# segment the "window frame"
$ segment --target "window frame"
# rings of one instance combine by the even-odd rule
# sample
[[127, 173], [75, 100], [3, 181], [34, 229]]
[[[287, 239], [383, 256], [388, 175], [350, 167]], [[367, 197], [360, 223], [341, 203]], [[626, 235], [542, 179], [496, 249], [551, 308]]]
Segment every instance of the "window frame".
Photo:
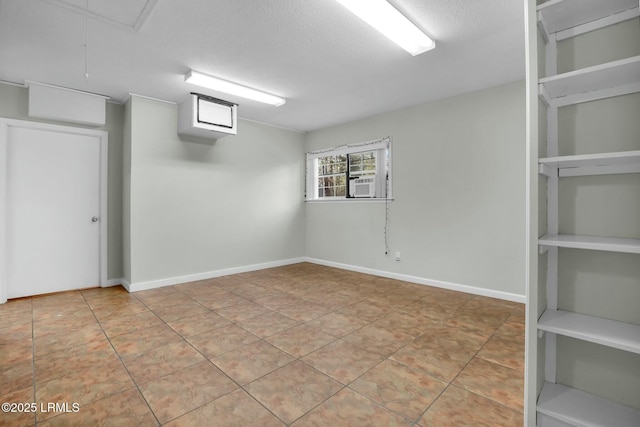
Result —
[[[312, 202], [364, 202], [392, 200], [392, 150], [391, 137], [383, 139], [360, 143], [340, 146], [306, 153], [306, 186], [305, 201]], [[366, 153], [376, 151], [376, 189], [374, 197], [349, 197], [350, 167], [349, 156], [358, 153]], [[318, 180], [321, 176], [318, 172], [318, 159], [328, 157], [345, 155], [347, 159], [345, 177], [346, 187], [344, 196], [335, 196], [319, 197], [319, 189]], [[363, 178], [372, 174], [362, 174]]]

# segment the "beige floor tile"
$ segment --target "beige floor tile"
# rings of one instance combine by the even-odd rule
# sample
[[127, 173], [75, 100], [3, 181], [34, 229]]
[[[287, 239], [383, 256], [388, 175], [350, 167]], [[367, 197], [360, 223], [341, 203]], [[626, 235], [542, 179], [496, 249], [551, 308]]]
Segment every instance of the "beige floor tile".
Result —
[[186, 297], [183, 297], [188, 299], [188, 302], [159, 307], [161, 308], [151, 308], [154, 313], [161, 319], [166, 322], [169, 322], [188, 317], [199, 315], [203, 315], [210, 312], [210, 309]]
[[365, 374], [354, 382], [349, 387], [391, 410], [398, 413], [411, 420], [416, 421], [440, 394], [448, 384], [438, 380], [423, 373], [409, 368], [396, 362], [386, 360]]
[[289, 329], [299, 324], [300, 323], [283, 315], [276, 312], [272, 312], [252, 318], [236, 323], [241, 327], [261, 338], [265, 338], [287, 329]]
[[478, 357], [496, 363], [524, 372], [525, 343], [524, 338], [524, 325], [513, 322], [505, 322], [478, 353]]
[[[120, 361], [114, 359], [91, 367], [72, 371], [68, 375], [45, 382], [36, 384], [36, 401], [39, 406], [45, 406], [50, 402], [75, 402], [81, 406], [85, 406], [94, 401], [134, 387], [133, 381]], [[38, 412], [38, 422], [60, 414], [54, 411]]]
[[195, 365], [177, 371], [173, 373], [142, 385], [140, 389], [160, 423], [164, 423], [181, 416], [238, 388], [239, 387], [210, 362], [206, 360]]
[[302, 357], [337, 339], [317, 329], [304, 325], [300, 325], [292, 328], [266, 338], [265, 340], [282, 350], [297, 358]]
[[448, 383], [454, 379], [473, 357], [477, 350], [463, 345], [458, 346], [449, 344], [447, 348], [441, 348], [437, 342], [433, 344], [416, 341], [414, 341], [390, 356], [390, 359], [403, 364], [411, 368], [420, 370], [438, 379]]
[[[36, 417], [36, 412], [18, 411], [17, 405], [14, 409], [17, 411], [0, 412], [0, 425], [10, 427], [17, 426], [15, 427], [31, 426], [35, 425]], [[35, 402], [33, 384], [32, 386], [8, 393], [0, 392], [0, 403], [18, 404], [19, 403], [31, 403]]]
[[301, 359], [304, 362], [318, 370], [328, 375], [334, 379], [346, 385], [353, 381], [361, 375], [381, 362], [384, 358], [378, 354], [365, 349], [342, 340], [337, 340], [317, 350]]
[[343, 386], [334, 380], [299, 361], [295, 361], [245, 386], [245, 390], [253, 396], [267, 408], [286, 423], [290, 423], [298, 418], [340, 390]]
[[271, 311], [263, 306], [250, 301], [245, 301], [238, 304], [218, 309], [215, 309], [217, 313], [230, 321], [237, 322], [250, 319], [262, 315], [270, 313]]
[[147, 307], [137, 300], [132, 300], [126, 303], [117, 305], [110, 305], [100, 308], [93, 309], [93, 312], [100, 323], [110, 320], [131, 316], [144, 312], [149, 311]]
[[134, 388], [129, 390], [116, 394], [80, 407], [78, 412], [71, 412], [59, 415], [48, 420], [37, 426], [52, 427], [82, 426], [111, 425], [121, 427], [155, 426], [159, 425], [139, 391]]
[[[210, 425], [267, 427], [289, 425], [302, 426], [445, 425], [504, 426], [523, 424], [524, 305], [307, 263], [302, 263], [131, 293], [121, 287], [88, 289], [14, 300], [0, 306], [0, 394], [3, 401], [30, 402], [75, 401], [81, 404], [78, 414], [41, 411], [38, 425], [159, 425], [158, 419], [173, 426]], [[4, 414], [0, 424], [34, 425], [34, 414], [20, 414], [17, 418]]]
[[241, 286], [235, 287], [232, 290], [233, 293], [247, 299], [252, 301], [257, 299], [279, 294], [282, 293], [272, 288], [249, 283], [246, 283]]
[[342, 338], [343, 340], [362, 347], [368, 350], [379, 354], [386, 357], [395, 352], [405, 345], [413, 341], [413, 337], [409, 335], [382, 327], [378, 325], [368, 325]]
[[291, 425], [294, 427], [317, 427], [321, 426], [332, 427], [339, 427], [343, 426], [354, 427], [370, 427], [374, 425], [389, 427], [411, 426], [411, 422], [353, 391], [347, 388], [341, 391]]
[[36, 383], [41, 383], [56, 378], [65, 376], [79, 370], [87, 368], [118, 359], [117, 355], [108, 341], [100, 341], [66, 350], [59, 351], [34, 359], [34, 366]]
[[263, 306], [271, 310], [279, 310], [285, 307], [298, 304], [303, 303], [303, 300], [301, 299], [285, 293], [274, 295], [259, 298], [254, 300], [254, 302]]
[[333, 312], [320, 317], [306, 323], [307, 325], [318, 329], [335, 337], [340, 338], [361, 328], [368, 324], [370, 322], [338, 312]]
[[293, 357], [264, 341], [258, 341], [225, 353], [220, 356], [211, 359], [211, 361], [225, 373], [240, 384], [246, 384], [271, 372], [295, 360]]
[[74, 329], [81, 325], [96, 324], [97, 322], [96, 318], [90, 310], [82, 310], [77, 312], [71, 311], [60, 315], [33, 321], [33, 333], [34, 337], [46, 336], [46, 335], [59, 333], [69, 329]]
[[111, 320], [100, 323], [107, 336], [111, 338], [115, 336], [129, 333], [152, 327], [162, 326], [165, 323], [157, 317], [152, 311], [145, 311], [136, 315]]
[[248, 301], [247, 299], [234, 294], [228, 291], [224, 291], [223, 293], [215, 293], [210, 296], [206, 297], [198, 297], [197, 300], [202, 305], [214, 310], [242, 303]]
[[122, 356], [126, 356], [143, 352], [147, 350], [165, 345], [174, 342], [181, 341], [180, 336], [168, 326], [162, 323], [162, 325], [147, 328], [113, 337], [110, 340], [117, 352]]
[[358, 318], [368, 322], [372, 322], [382, 318], [392, 312], [391, 308], [379, 302], [368, 300], [364, 300], [344, 307], [339, 310], [339, 313]]
[[92, 302], [107, 297], [112, 297], [120, 295], [124, 295], [126, 296], [131, 295], [123, 286], [119, 285], [103, 288], [104, 287], [99, 287], [87, 289], [80, 291], [85, 300], [91, 305]]
[[0, 393], [6, 394], [18, 391], [33, 386], [33, 360], [30, 358], [5, 365], [0, 365], [0, 379], [1, 389]]
[[122, 357], [127, 368], [137, 383], [141, 384], [168, 374], [180, 369], [199, 363], [205, 359], [199, 352], [187, 343], [183, 341], [178, 341], [163, 346], [157, 347], [134, 355]]
[[451, 385], [436, 401], [419, 421], [419, 425], [425, 427], [437, 426], [446, 427], [521, 427], [523, 423], [523, 415], [491, 400]]
[[186, 338], [194, 347], [208, 358], [212, 358], [218, 356], [235, 349], [260, 340], [259, 338], [236, 325], [232, 324], [204, 333]]
[[522, 371], [513, 369], [476, 357], [470, 362], [455, 380], [453, 384], [462, 388], [493, 400], [514, 410], [523, 411], [524, 379]]
[[286, 306], [278, 310], [279, 313], [299, 322], [306, 322], [317, 318], [331, 311], [331, 309], [316, 303], [305, 301], [295, 304]]
[[394, 311], [383, 317], [376, 320], [373, 324], [387, 329], [395, 331], [415, 337], [419, 336], [426, 332], [434, 323], [439, 321], [428, 319], [421, 319], [406, 313], [397, 311]]
[[167, 323], [173, 330], [184, 337], [188, 337], [202, 333], [225, 326], [230, 325], [231, 321], [212, 311], [208, 311], [191, 316], [169, 321]]
[[284, 427], [285, 424], [268, 411], [242, 389], [238, 389], [190, 412], [166, 424], [167, 427], [183, 427], [204, 426], [211, 425], [213, 419], [216, 425], [228, 427]]
[[60, 332], [39, 336], [34, 338], [34, 354], [37, 357], [54, 352], [71, 348], [78, 346], [100, 341], [104, 341], [107, 339], [101, 327], [96, 323], [90, 323], [73, 329], [66, 329]]

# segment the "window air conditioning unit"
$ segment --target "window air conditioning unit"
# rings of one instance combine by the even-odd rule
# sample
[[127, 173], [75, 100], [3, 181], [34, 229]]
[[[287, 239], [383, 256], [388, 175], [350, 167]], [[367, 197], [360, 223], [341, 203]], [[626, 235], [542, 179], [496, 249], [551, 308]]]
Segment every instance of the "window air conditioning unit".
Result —
[[371, 198], [375, 196], [375, 183], [376, 179], [375, 175], [370, 176], [351, 179], [349, 183], [349, 196], [356, 198]]
[[191, 93], [188, 99], [181, 103], [178, 108], [178, 134], [188, 135], [216, 139], [224, 136], [237, 134], [237, 104], [229, 102], [205, 95], [195, 93]]

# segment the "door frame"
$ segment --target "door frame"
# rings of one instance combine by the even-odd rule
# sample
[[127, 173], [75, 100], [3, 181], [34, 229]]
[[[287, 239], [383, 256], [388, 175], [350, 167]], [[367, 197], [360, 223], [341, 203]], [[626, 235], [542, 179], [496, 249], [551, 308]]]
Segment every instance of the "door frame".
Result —
[[7, 197], [8, 179], [7, 168], [8, 164], [7, 156], [8, 136], [10, 128], [20, 128], [72, 134], [86, 136], [97, 137], [100, 143], [99, 178], [99, 212], [100, 217], [99, 226], [99, 278], [101, 287], [108, 286], [107, 271], [107, 228], [108, 218], [107, 214], [108, 174], [108, 132], [98, 130], [59, 125], [0, 117], [0, 304], [6, 303], [8, 286], [7, 279], [7, 260], [8, 250], [6, 242], [7, 214]]

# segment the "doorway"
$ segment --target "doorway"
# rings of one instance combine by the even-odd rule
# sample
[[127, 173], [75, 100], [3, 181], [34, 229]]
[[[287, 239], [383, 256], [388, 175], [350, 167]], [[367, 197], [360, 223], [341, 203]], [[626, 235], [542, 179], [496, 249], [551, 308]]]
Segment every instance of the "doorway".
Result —
[[7, 299], [98, 286], [106, 282], [106, 232], [107, 218], [106, 201], [108, 132], [79, 128], [0, 118], [0, 304]]

